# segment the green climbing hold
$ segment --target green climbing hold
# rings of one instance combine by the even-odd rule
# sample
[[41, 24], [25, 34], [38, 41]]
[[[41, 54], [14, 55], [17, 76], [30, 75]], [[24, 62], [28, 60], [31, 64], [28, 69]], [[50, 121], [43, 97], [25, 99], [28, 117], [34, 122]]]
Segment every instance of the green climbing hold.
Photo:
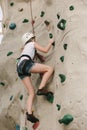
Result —
[[11, 1], [10, 6], [13, 6], [14, 4], [14, 2], [12, 2]]
[[20, 100], [24, 99], [23, 98], [23, 95], [20, 95]]
[[4, 82], [0, 82], [0, 84], [1, 86], [5, 86], [5, 83]]
[[7, 53], [7, 56], [9, 56], [13, 54], [13, 52], [11, 51]]
[[69, 10], [72, 10], [70, 11], [74, 10], [74, 6], [72, 4], [69, 8]]
[[53, 38], [53, 34], [51, 32], [49, 35], [49, 38]]
[[46, 14], [45, 13], [44, 11], [41, 11], [40, 17], [42, 17]]
[[23, 129], [21, 130], [28, 130], [26, 126], [21, 128]]
[[50, 22], [46, 20], [44, 22], [46, 26], [49, 26]]
[[61, 56], [60, 58], [61, 62], [64, 62], [64, 56]]
[[16, 28], [16, 24], [15, 23], [11, 23], [9, 26], [9, 29], [14, 30]]
[[65, 44], [63, 46], [65, 51], [66, 49], [67, 51], [67, 44]]
[[72, 115], [68, 114], [66, 115], [61, 119], [59, 119], [59, 123], [61, 124], [62, 123], [66, 125], [67, 125], [71, 122], [72, 122], [74, 118], [73, 117]]
[[13, 94], [10, 98], [10, 102], [13, 98]]
[[20, 130], [20, 127], [17, 123], [15, 127], [16, 127], [16, 130]]
[[66, 24], [66, 20], [65, 19], [61, 19], [57, 25], [58, 28], [62, 30], [65, 30]]
[[46, 95], [47, 100], [51, 103], [53, 103], [54, 99], [54, 96], [52, 92], [48, 92], [47, 97]]
[[61, 105], [57, 104], [56, 107], [57, 105], [58, 112], [61, 108]]
[[61, 78], [61, 83], [62, 83], [66, 80], [66, 76], [62, 74], [59, 74], [60, 80]]
[[22, 22], [22, 23], [26, 23], [30, 21], [28, 19], [24, 19]]

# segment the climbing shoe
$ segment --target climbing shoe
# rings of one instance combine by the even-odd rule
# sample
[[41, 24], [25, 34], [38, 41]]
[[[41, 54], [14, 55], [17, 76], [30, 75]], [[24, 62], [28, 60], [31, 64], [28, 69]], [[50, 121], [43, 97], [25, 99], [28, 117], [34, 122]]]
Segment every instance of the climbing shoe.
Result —
[[43, 96], [41, 95], [45, 96], [48, 96], [49, 93], [53, 95], [53, 93], [44, 89], [43, 87], [42, 89], [38, 89], [37, 94], [39, 96]]
[[39, 122], [39, 119], [37, 118], [32, 114], [28, 114], [28, 112], [26, 112], [27, 120], [33, 123]]

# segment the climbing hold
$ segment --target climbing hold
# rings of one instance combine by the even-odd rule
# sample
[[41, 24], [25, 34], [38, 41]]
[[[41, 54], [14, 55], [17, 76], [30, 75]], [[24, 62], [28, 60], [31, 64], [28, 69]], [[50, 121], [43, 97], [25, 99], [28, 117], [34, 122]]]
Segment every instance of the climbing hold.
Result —
[[58, 13], [57, 16], [58, 20], [60, 17], [60, 15]]
[[62, 123], [66, 125], [67, 125], [71, 122], [72, 122], [74, 118], [73, 117], [72, 115], [68, 114], [66, 115], [61, 119], [59, 119], [59, 123], [61, 124]]
[[16, 127], [16, 130], [20, 130], [20, 127], [17, 123], [15, 127]]
[[20, 12], [24, 11], [23, 10], [23, 8], [21, 8], [17, 10]]
[[57, 104], [56, 107], [57, 105], [58, 112], [61, 108], [61, 105]]
[[5, 86], [5, 83], [4, 82], [0, 82], [0, 85]]
[[51, 103], [53, 103], [54, 97], [54, 96], [52, 92], [48, 92], [47, 97], [46, 95], [47, 100]]
[[61, 62], [64, 62], [64, 56], [61, 56], [60, 58]]
[[28, 130], [26, 126], [21, 128], [23, 129], [21, 130]]
[[13, 6], [14, 4], [14, 2], [12, 2], [11, 1], [10, 6]]
[[52, 46], [55, 46], [55, 40], [52, 44]]
[[3, 28], [7, 27], [5, 26], [7, 25], [3, 24]]
[[60, 80], [61, 78], [61, 83], [62, 83], [66, 80], [66, 76], [62, 74], [59, 74]]
[[50, 38], [53, 38], [53, 34], [51, 32], [49, 35]]
[[9, 56], [13, 54], [13, 52], [11, 51], [7, 53], [7, 56]]
[[69, 10], [72, 10], [70, 11], [74, 10], [74, 6], [72, 4], [69, 8]]
[[34, 26], [35, 20], [32, 20], [31, 24], [32, 22], [32, 26], [33, 24]]
[[13, 98], [13, 94], [10, 98], [10, 102]]
[[34, 130], [37, 129], [40, 124], [39, 120], [38, 122], [34, 123], [32, 127]]
[[67, 51], [67, 44], [65, 44], [63, 46], [65, 51], [66, 49]]
[[20, 95], [20, 100], [24, 99], [23, 98], [23, 95]]
[[30, 21], [28, 19], [24, 19], [22, 22], [22, 23], [26, 23]]
[[58, 28], [62, 30], [65, 30], [66, 24], [66, 20], [65, 19], [61, 19], [57, 25]]
[[15, 23], [11, 23], [9, 26], [9, 29], [14, 30], [16, 28], [16, 24]]
[[46, 20], [44, 22], [46, 26], [49, 26], [50, 22]]
[[45, 13], [44, 11], [41, 11], [40, 17], [42, 17], [46, 14]]

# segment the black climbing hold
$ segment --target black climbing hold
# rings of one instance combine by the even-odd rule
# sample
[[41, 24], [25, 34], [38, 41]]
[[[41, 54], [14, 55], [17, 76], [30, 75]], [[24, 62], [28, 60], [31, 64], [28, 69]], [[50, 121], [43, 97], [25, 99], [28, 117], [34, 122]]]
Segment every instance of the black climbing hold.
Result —
[[47, 100], [51, 103], [53, 103], [54, 99], [54, 96], [52, 92], [48, 92], [48, 93], [46, 97]]
[[69, 8], [69, 10], [72, 10], [70, 11], [74, 10], [74, 6], [72, 4]]
[[58, 111], [61, 109], [61, 105], [57, 104], [56, 104]]
[[52, 44], [52, 46], [55, 46], [55, 40]]
[[15, 127], [16, 127], [16, 130], [20, 130], [20, 127], [17, 123]]
[[12, 2], [11, 1], [10, 6], [13, 6], [14, 4], [14, 2]]
[[65, 51], [66, 49], [67, 51], [67, 44], [65, 44], [63, 46]]
[[58, 20], [60, 17], [60, 15], [58, 13], [57, 16]]
[[23, 8], [21, 8], [17, 10], [20, 12], [24, 11], [23, 10]]
[[66, 125], [70, 124], [69, 123], [73, 121], [73, 119], [74, 119], [72, 115], [68, 114], [67, 115], [63, 115], [65, 116], [61, 119], [59, 119], [59, 123], [61, 124], [62, 123]]
[[0, 82], [0, 85], [5, 86], [5, 83], [4, 82]]
[[61, 62], [64, 62], [64, 56], [61, 56], [60, 58]]
[[10, 98], [10, 102], [13, 98], [13, 94]]
[[42, 17], [46, 14], [45, 13], [44, 11], [41, 11], [40, 17]]
[[53, 38], [53, 34], [51, 32], [49, 35], [49, 38]]
[[61, 19], [57, 25], [58, 28], [62, 30], [65, 30], [66, 24], [66, 20], [65, 19]]
[[24, 19], [22, 22], [22, 23], [26, 23], [30, 21], [28, 19]]
[[14, 30], [16, 28], [16, 24], [15, 23], [11, 23], [9, 26], [9, 29]]
[[24, 99], [23, 98], [23, 95], [20, 95], [20, 100]]
[[59, 74], [60, 80], [61, 78], [61, 83], [62, 83], [66, 80], [66, 76], [62, 74]]
[[11, 51], [7, 53], [7, 56], [9, 56], [13, 54], [13, 52]]
[[5, 26], [7, 25], [3, 24], [3, 28], [7, 27]]
[[50, 22], [46, 20], [44, 22], [46, 26], [49, 26]]

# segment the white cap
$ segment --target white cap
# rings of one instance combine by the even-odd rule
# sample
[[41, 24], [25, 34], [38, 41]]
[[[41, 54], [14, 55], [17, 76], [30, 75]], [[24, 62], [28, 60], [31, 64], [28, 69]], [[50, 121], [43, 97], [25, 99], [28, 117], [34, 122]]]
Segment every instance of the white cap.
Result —
[[35, 37], [33, 33], [30, 33], [29, 32], [25, 33], [22, 37], [23, 46], [28, 40], [29, 40], [34, 37]]

